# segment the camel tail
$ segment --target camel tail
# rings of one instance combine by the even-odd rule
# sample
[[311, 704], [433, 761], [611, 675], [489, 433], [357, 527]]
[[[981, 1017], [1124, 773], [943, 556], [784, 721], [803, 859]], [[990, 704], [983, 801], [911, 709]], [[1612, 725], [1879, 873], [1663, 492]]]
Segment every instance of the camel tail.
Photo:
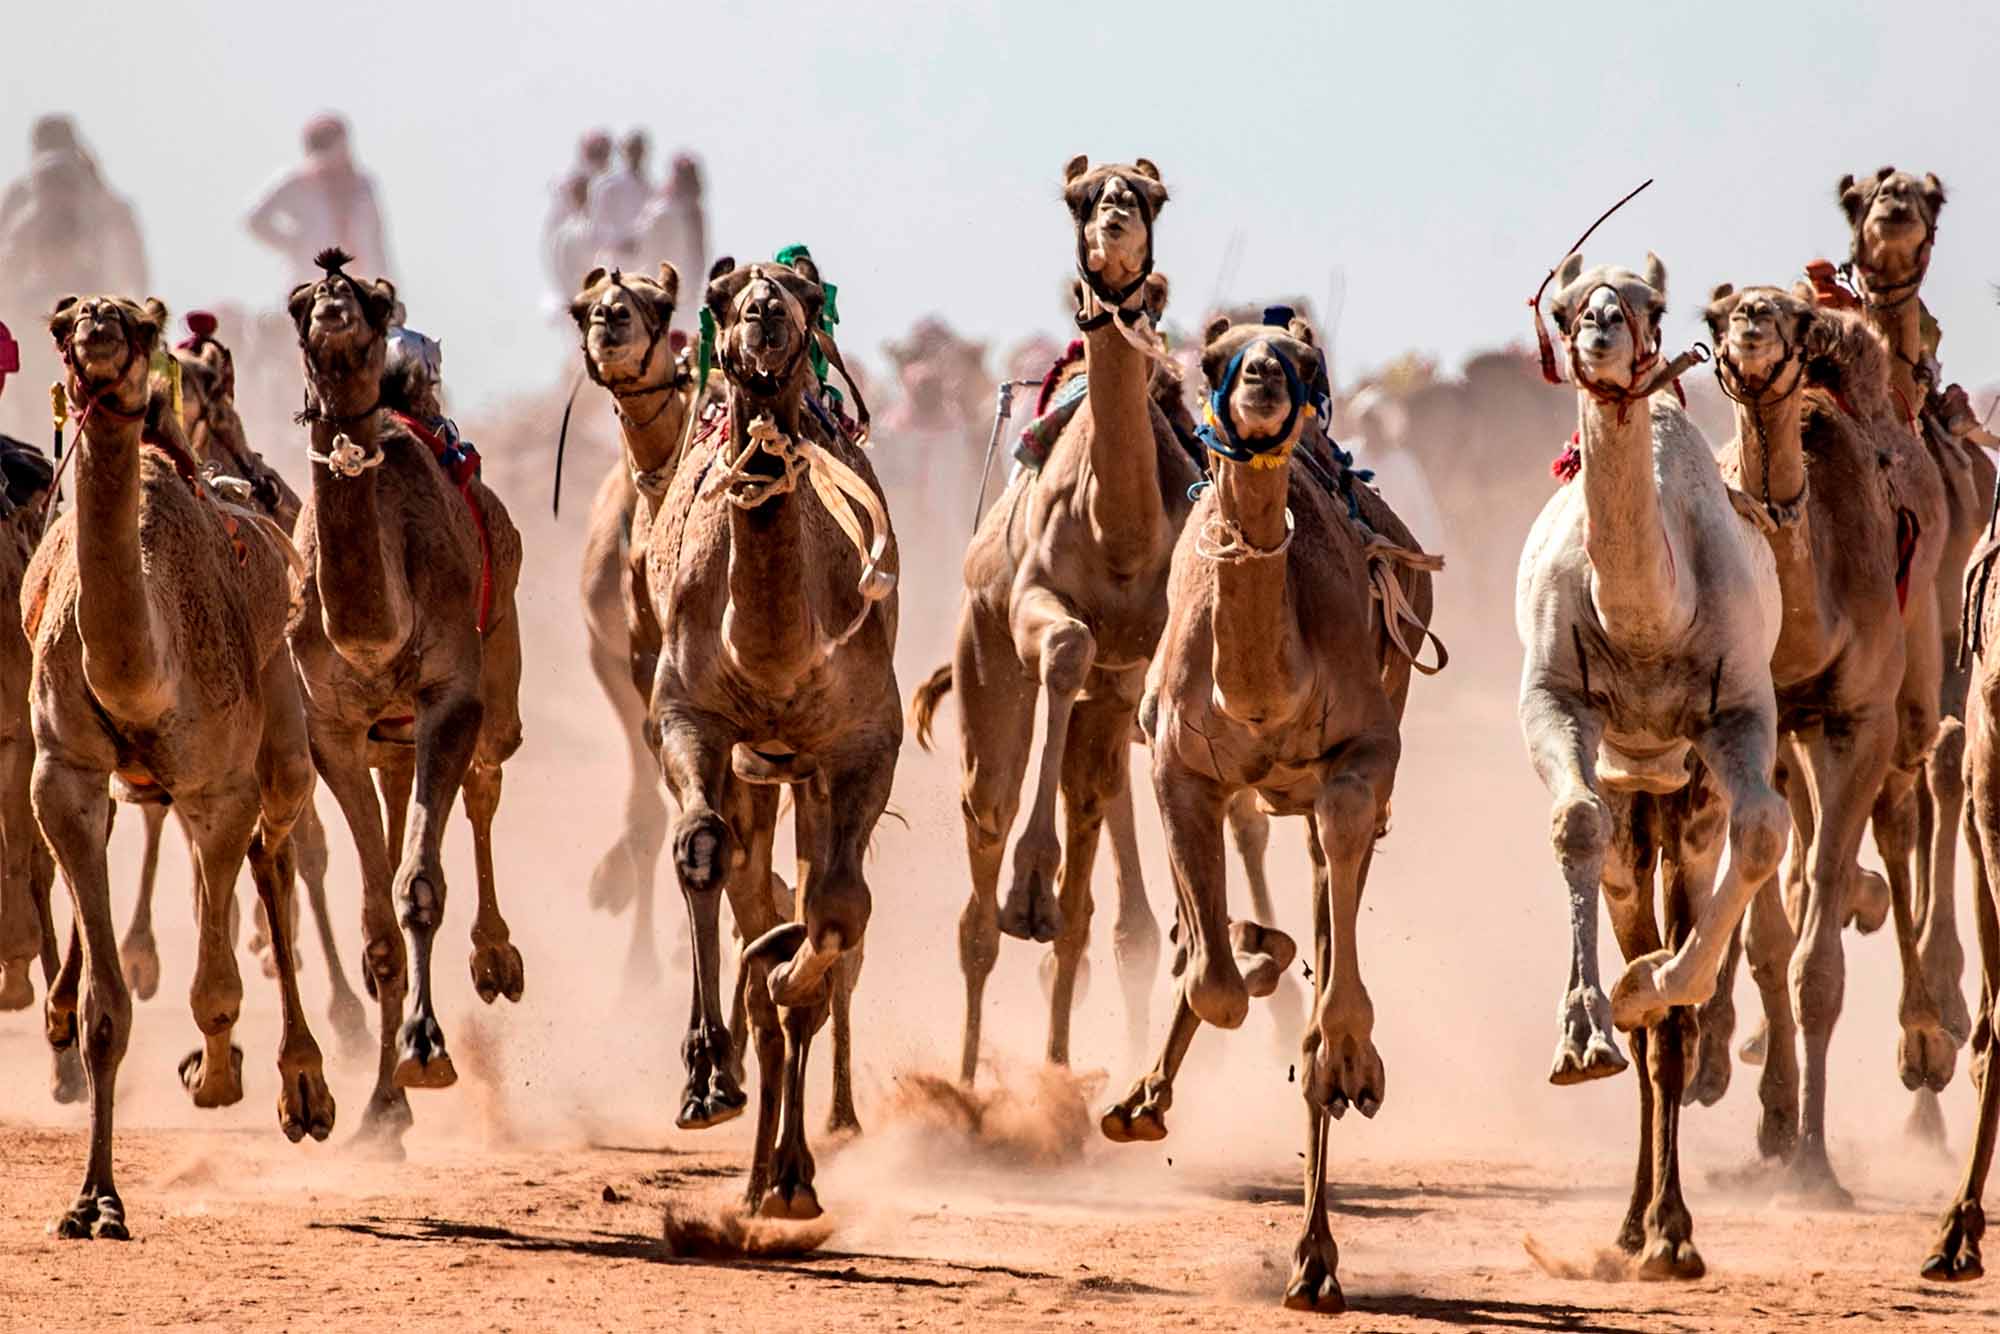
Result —
[[932, 750], [931, 735], [937, 709], [943, 699], [953, 689], [953, 667], [948, 662], [935, 670], [913, 693], [911, 706], [913, 724], [919, 746], [926, 751]]

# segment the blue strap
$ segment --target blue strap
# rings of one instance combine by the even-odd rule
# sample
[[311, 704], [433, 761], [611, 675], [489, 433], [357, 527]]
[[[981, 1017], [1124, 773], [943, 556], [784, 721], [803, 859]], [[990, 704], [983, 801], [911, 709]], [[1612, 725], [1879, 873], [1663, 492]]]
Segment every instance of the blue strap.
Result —
[[1234, 461], [1245, 462], [1278, 448], [1290, 437], [1307, 397], [1305, 386], [1287, 358], [1280, 356], [1276, 358], [1285, 375], [1290, 408], [1282, 426], [1273, 437], [1250, 442], [1244, 441], [1237, 432], [1228, 410], [1228, 400], [1239, 375], [1243, 358], [1252, 344], [1247, 343], [1229, 361], [1219, 385], [1210, 392], [1208, 403], [1212, 423], [1202, 423], [1196, 434], [1210, 450]]

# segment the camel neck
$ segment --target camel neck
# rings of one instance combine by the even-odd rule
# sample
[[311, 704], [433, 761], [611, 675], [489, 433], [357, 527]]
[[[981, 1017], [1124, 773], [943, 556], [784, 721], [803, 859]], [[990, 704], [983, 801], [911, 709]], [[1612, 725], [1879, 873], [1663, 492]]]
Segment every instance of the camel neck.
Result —
[[94, 412], [85, 419], [75, 473], [75, 543], [79, 585], [77, 619], [84, 650], [84, 670], [91, 689], [106, 710], [122, 720], [144, 724], [153, 720], [166, 708], [166, 653], [144, 568], [140, 530], [142, 425], [137, 421], [114, 421]]
[[1087, 401], [1091, 418], [1089, 473], [1083, 486], [1090, 524], [1109, 565], [1115, 572], [1136, 572], [1156, 563], [1167, 540], [1167, 525], [1160, 484], [1149, 387], [1151, 368], [1150, 359], [1108, 324], [1086, 334]]
[[[312, 465], [311, 504], [317, 532], [315, 571], [325, 633], [340, 655], [366, 670], [377, 670], [404, 647], [413, 623], [410, 592], [399, 562], [392, 562], [387, 544], [393, 535], [384, 532], [380, 496], [382, 467], [368, 468], [355, 477], [337, 476], [324, 462]], [[328, 420], [314, 421], [309, 430], [314, 454], [329, 454], [337, 437], [344, 434], [371, 459], [384, 449], [379, 413], [368, 412], [339, 426]]]
[[[1249, 725], [1269, 725], [1294, 717], [1310, 675], [1300, 667], [1302, 656], [1292, 607], [1289, 555], [1279, 554], [1216, 562], [1212, 668], [1216, 700], [1224, 713]], [[1215, 506], [1225, 531], [1240, 531], [1244, 547], [1269, 553], [1283, 546], [1287, 536], [1290, 465], [1263, 469], [1215, 456]]]
[[1915, 369], [1924, 357], [1922, 338], [1922, 306], [1915, 292], [1909, 299], [1891, 309], [1868, 308], [1867, 316], [1870, 323], [1884, 339], [1892, 353], [1889, 370], [1892, 390], [1901, 397], [1897, 409], [1906, 415], [1921, 411], [1924, 396], [1916, 380]]
[[[1802, 494], [1807, 480], [1802, 435], [1802, 394], [1795, 389], [1784, 397], [1758, 403], [1753, 395], [1747, 395], [1752, 401], [1735, 404], [1741, 489], [1765, 507], [1788, 505]], [[1781, 369], [1778, 374], [1789, 379], [1790, 373]]]
[[1637, 653], [1660, 648], [1691, 620], [1691, 607], [1683, 608], [1677, 558], [1666, 525], [1658, 488], [1649, 402], [1635, 403], [1620, 422], [1620, 407], [1579, 392], [1581, 477], [1587, 515], [1585, 547], [1592, 569], [1592, 597], [1600, 622], [1612, 640]]
[[650, 474], [664, 478], [673, 468], [694, 395], [692, 388], [680, 388], [669, 383], [651, 391], [645, 391], [615, 400], [627, 467], [635, 476]]
[[[721, 625], [724, 647], [734, 668], [762, 694], [774, 699], [788, 699], [819, 658], [820, 630], [811, 595], [820, 582], [809, 577], [806, 527], [803, 512], [805, 487], [777, 494], [748, 509], [727, 501], [731, 535], [728, 565], [728, 602]], [[759, 412], [769, 412], [779, 430], [790, 436], [800, 430], [797, 393], [780, 394], [777, 407], [749, 404], [734, 386], [730, 392], [729, 441], [724, 457], [714, 464], [719, 469], [754, 448], [749, 436], [750, 419]]]

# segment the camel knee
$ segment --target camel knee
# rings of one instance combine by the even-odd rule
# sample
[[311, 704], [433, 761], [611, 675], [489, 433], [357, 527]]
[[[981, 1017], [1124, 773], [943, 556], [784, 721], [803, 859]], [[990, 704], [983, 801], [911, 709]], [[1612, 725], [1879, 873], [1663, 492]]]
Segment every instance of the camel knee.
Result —
[[1375, 838], [1377, 805], [1373, 788], [1368, 782], [1354, 776], [1340, 776], [1330, 782], [1319, 799], [1316, 813], [1330, 857], [1345, 861], [1360, 858]]
[[1044, 685], [1053, 694], [1073, 695], [1081, 690], [1094, 660], [1095, 647], [1093, 635], [1080, 622], [1066, 621], [1052, 627], [1045, 633], [1041, 647], [1041, 674]]
[[1753, 884], [1764, 882], [1775, 872], [1783, 855], [1791, 826], [1787, 804], [1774, 792], [1767, 789], [1741, 798], [1732, 814], [1729, 835], [1731, 856], [1736, 872]]
[[115, 979], [93, 977], [91, 986], [86, 989], [80, 1009], [80, 1033], [84, 1055], [93, 1062], [121, 1060], [126, 1050], [131, 1032], [131, 1001], [121, 977]]
[[981, 791], [969, 784], [962, 796], [961, 807], [969, 842], [975, 853], [998, 853], [1017, 813], [1017, 805], [1002, 800], [997, 795]]
[[872, 897], [864, 880], [857, 874], [831, 875], [808, 896], [803, 909], [808, 939], [818, 942], [832, 938], [842, 950], [857, 948], [862, 943], [872, 911]]
[[982, 979], [989, 974], [997, 963], [1000, 933], [998, 928], [996, 908], [990, 903], [983, 903], [976, 895], [962, 910], [959, 923], [959, 941], [961, 968], [970, 976]]
[[1815, 933], [1795, 955], [1791, 963], [1790, 982], [1797, 1024], [1808, 1034], [1829, 1033], [1841, 1011], [1844, 998], [1844, 956], [1837, 931]]
[[1593, 794], [1584, 793], [1559, 803], [1552, 815], [1551, 840], [1557, 856], [1565, 863], [1589, 861], [1601, 855], [1609, 842], [1611, 823], [1610, 813], [1604, 802]]
[[1965, 775], [1966, 734], [1963, 723], [1956, 718], [1946, 717], [1940, 723], [1937, 741], [1928, 763], [1930, 788], [1941, 804], [1948, 802], [1955, 804], [1962, 801], [1966, 792]]
[[684, 813], [676, 826], [674, 838], [674, 858], [677, 873], [684, 889], [690, 892], [718, 891], [730, 861], [730, 832], [725, 822], [712, 810], [697, 808]]

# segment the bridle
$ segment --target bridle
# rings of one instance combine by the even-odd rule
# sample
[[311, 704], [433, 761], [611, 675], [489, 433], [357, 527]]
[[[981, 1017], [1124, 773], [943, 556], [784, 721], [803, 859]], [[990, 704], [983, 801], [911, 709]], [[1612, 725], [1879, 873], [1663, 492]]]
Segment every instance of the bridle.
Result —
[[[1647, 400], [1664, 385], [1676, 381], [1687, 369], [1708, 359], [1710, 354], [1706, 346], [1699, 343], [1670, 362], [1661, 364], [1661, 344], [1658, 338], [1633, 359], [1631, 371], [1633, 383], [1626, 387], [1592, 379], [1583, 369], [1572, 330], [1565, 327], [1563, 331], [1573, 381], [1597, 400], [1617, 407], [1619, 423], [1623, 426], [1631, 405]], [[1578, 306], [1583, 307], [1598, 290], [1610, 291], [1637, 348], [1642, 335], [1641, 326], [1624, 294], [1612, 283], [1600, 282], [1584, 293]]]
[[1918, 212], [1924, 223], [1925, 235], [1916, 252], [1914, 270], [1910, 277], [1891, 283], [1879, 283], [1869, 276], [1873, 267], [1862, 260], [1860, 250], [1867, 217], [1880, 191], [1881, 182], [1877, 182], [1870, 191], [1862, 215], [1862, 227], [1856, 227], [1856, 244], [1850, 258], [1849, 266], [1857, 292], [1865, 306], [1872, 311], [1886, 313], [1900, 308], [1915, 299], [1926, 275], [1936, 232], [1935, 218], [1928, 208], [1919, 208]]
[[[721, 340], [717, 353], [718, 361], [731, 378], [761, 393], [774, 394], [790, 381], [816, 341], [799, 299], [780, 282], [765, 277], [760, 271], [756, 276], [769, 283], [780, 295], [780, 303], [785, 311], [788, 324], [795, 335], [794, 346], [783, 364], [776, 371], [764, 372], [749, 370], [734, 361], [730, 340]], [[739, 310], [756, 284], [754, 280], [745, 284], [732, 305], [733, 312]]]
[[[1727, 352], [1727, 340], [1722, 340], [1723, 349], [1715, 352], [1714, 367], [1719, 388], [1730, 400], [1748, 409], [1761, 460], [1761, 503], [1773, 523], [1781, 528], [1796, 522], [1802, 511], [1805, 487], [1790, 501], [1781, 505], [1773, 501], [1770, 486], [1770, 454], [1763, 414], [1764, 407], [1789, 400], [1801, 388], [1806, 371], [1805, 339], [1794, 343], [1783, 334], [1781, 318], [1779, 337], [1784, 350], [1783, 355], [1760, 385], [1753, 388], [1749, 377]], [[1789, 364], [1794, 369], [1791, 384], [1778, 393], [1779, 382]]]
[[[1145, 233], [1145, 257], [1137, 275], [1130, 283], [1118, 288], [1109, 287], [1099, 272], [1090, 269], [1084, 227], [1078, 226], [1076, 240], [1076, 263], [1079, 279], [1101, 305], [1096, 312], [1079, 311], [1076, 320], [1079, 329], [1088, 332], [1101, 327], [1117, 316], [1129, 324], [1143, 309], [1143, 304], [1135, 301], [1154, 269], [1153, 240], [1153, 209], [1145, 194], [1127, 181], [1124, 185], [1136, 202], [1135, 206]], [[1089, 222], [1112, 179], [1124, 180], [1122, 174], [1113, 172], [1098, 184], [1083, 200], [1082, 218]]]
[[115, 421], [127, 425], [142, 421], [148, 406], [143, 391], [141, 401], [137, 409], [127, 409], [108, 400], [109, 396], [115, 392], [139, 357], [138, 344], [121, 310], [117, 317], [125, 340], [125, 355], [112, 378], [95, 392], [86, 392], [82, 369], [77, 360], [73, 330], [63, 345], [63, 362], [69, 374], [65, 391], [79, 432], [90, 416], [99, 412]]
[[671, 393], [686, 386], [690, 377], [684, 366], [676, 365], [674, 376], [663, 384], [647, 385], [640, 383], [646, 378], [660, 344], [668, 329], [668, 320], [653, 321], [649, 313], [649, 303], [642, 301], [624, 282], [618, 269], [610, 272], [608, 289], [625, 292], [647, 330], [648, 340], [638, 364], [638, 370], [630, 376], [607, 376], [600, 369], [590, 351], [587, 326], [582, 330], [581, 345], [586, 373], [591, 380], [611, 394], [617, 402], [620, 415], [635, 428], [643, 428], [659, 418], [671, 399], [665, 399], [645, 421], [635, 420], [622, 406], [625, 399]]
[[[307, 372], [307, 395], [305, 405], [293, 418], [294, 424], [306, 426], [322, 422], [338, 427], [348, 426], [373, 417], [382, 407], [379, 384], [375, 401], [368, 407], [353, 413], [337, 414], [327, 410], [322, 399], [315, 394], [315, 381], [326, 378], [313, 357], [308, 334], [310, 318], [299, 330], [299, 344]], [[316, 302], [321, 289], [337, 280], [345, 282], [355, 303], [357, 317], [368, 331], [373, 342], [384, 342], [384, 335], [368, 322], [366, 301], [359, 284], [343, 271], [336, 270], [315, 284], [313, 297]]]
[[1229, 410], [1229, 399], [1237, 383], [1245, 356], [1261, 340], [1252, 338], [1231, 357], [1219, 381], [1204, 401], [1202, 423], [1195, 434], [1212, 454], [1259, 469], [1284, 467], [1297, 443], [1302, 416], [1309, 419], [1319, 415], [1319, 406], [1313, 402], [1302, 377], [1290, 359], [1274, 348], [1269, 349], [1285, 376], [1288, 402], [1287, 416], [1275, 434], [1246, 440], [1237, 429]]

